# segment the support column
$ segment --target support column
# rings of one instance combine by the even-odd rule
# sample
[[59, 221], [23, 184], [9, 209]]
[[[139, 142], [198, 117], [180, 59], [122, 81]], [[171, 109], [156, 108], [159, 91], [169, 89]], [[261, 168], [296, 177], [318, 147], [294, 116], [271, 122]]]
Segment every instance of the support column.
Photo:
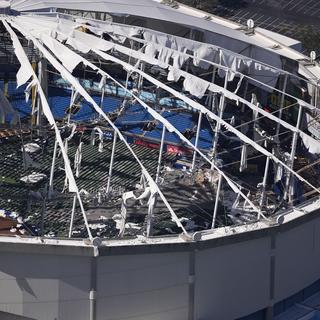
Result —
[[[140, 73], [139, 76], [137, 85], [137, 89], [139, 94], [141, 93], [141, 91], [143, 84], [143, 77]], [[143, 72], [145, 68], [145, 65], [142, 61], [140, 64], [140, 70]]]
[[[31, 114], [31, 142], [33, 139], [33, 127], [36, 126], [37, 122], [36, 107], [36, 101], [37, 95], [36, 86], [33, 86], [31, 90], [32, 109]], [[32, 62], [32, 67], [35, 72], [36, 72], [37, 65], [35, 61]]]
[[67, 119], [68, 126], [70, 124], [71, 118], [71, 110], [73, 105], [75, 101], [74, 102], [75, 98], [75, 94], [76, 94], [73, 87], [72, 88], [71, 96], [70, 100], [69, 107], [68, 119], [67, 117], [68, 121]]
[[[295, 154], [296, 156], [296, 151], [297, 143], [299, 135], [298, 131], [300, 127], [302, 115], [302, 107], [303, 106], [299, 105], [299, 110], [296, 127], [296, 131], [294, 133], [292, 143], [291, 153], [290, 157], [290, 161], [289, 165], [290, 169], [293, 169]], [[292, 176], [290, 172], [288, 170], [287, 174], [285, 188], [284, 198], [285, 200], [289, 200], [290, 203], [291, 201], [290, 186], [291, 184]]]
[[105, 84], [102, 89], [102, 93], [101, 97], [100, 108], [103, 109], [104, 100], [105, 96]]
[[[219, 134], [221, 127], [221, 123], [219, 119], [216, 124], [215, 133], [213, 144], [213, 152], [212, 150], [213, 156], [213, 162], [215, 161], [216, 155], [216, 151], [218, 142]], [[219, 108], [219, 118], [222, 118], [223, 116], [224, 111], [225, 107], [225, 96], [222, 92], [220, 99]], [[229, 72], [227, 72], [225, 76], [225, 81], [224, 86], [225, 90], [227, 88], [228, 78]], [[213, 170], [213, 166], [212, 164], [212, 168]]]
[[[249, 85], [248, 79], [245, 79], [245, 84], [244, 93], [243, 95], [245, 100], [247, 100], [248, 89]], [[242, 105], [241, 112], [243, 113], [245, 110], [245, 106], [246, 106], [243, 102]]]
[[58, 144], [57, 138], [55, 141], [52, 163], [50, 175], [49, 186], [48, 197], [50, 201], [53, 193], [53, 184], [54, 174], [56, 159]]
[[157, 199], [157, 194], [153, 194], [153, 192], [150, 197], [149, 202], [147, 218], [147, 237], [150, 237], [152, 234], [152, 221], [154, 209]]
[[160, 175], [161, 166], [162, 162], [163, 151], [164, 147], [164, 143], [166, 131], [166, 129], [164, 125], [163, 126], [161, 141], [159, 153], [158, 163], [156, 177], [155, 182], [158, 183]]
[[[190, 29], [189, 39], [192, 40], [193, 40], [194, 36], [194, 30], [192, 29]], [[190, 66], [190, 62], [191, 64], [190, 60], [192, 59], [188, 59], [186, 65], [186, 72], [189, 72]]]
[[216, 196], [214, 210], [212, 224], [211, 228], [213, 229], [215, 228], [217, 213], [219, 204], [219, 200], [221, 191], [222, 182], [223, 178], [221, 174], [220, 174], [217, 188], [216, 192]]
[[[38, 76], [40, 84], [46, 97], [48, 94], [48, 87], [47, 68], [47, 60], [43, 58], [39, 61], [38, 66]], [[38, 110], [36, 123], [39, 129], [38, 130], [38, 134], [41, 135], [42, 133], [41, 126], [42, 128], [43, 122], [43, 109], [41, 101], [41, 99], [37, 99], [37, 108]]]
[[[286, 74], [284, 79], [282, 93], [279, 112], [278, 118], [281, 120], [282, 118], [283, 111], [285, 100], [285, 93], [287, 85], [288, 79], [288, 74]], [[276, 137], [278, 138], [280, 131], [280, 124], [278, 121], [276, 129]]]
[[42, 197], [42, 201], [41, 218], [41, 237], [44, 237], [44, 226], [46, 210], [46, 191], [48, 190], [44, 190]]
[[270, 158], [268, 157], [267, 156], [265, 167], [264, 177], [263, 180], [261, 196], [260, 203], [260, 209], [264, 206], [265, 202], [265, 200], [266, 188], [268, 175], [270, 162]]
[[[215, 93], [212, 92], [208, 97], [206, 103], [208, 108], [211, 108], [211, 111], [213, 111], [214, 98]], [[216, 73], [217, 68], [215, 65], [213, 68], [211, 83], [213, 83], [214, 85]]]
[[[149, 201], [148, 211], [147, 220], [147, 237], [150, 237], [152, 234], [152, 219], [155, 206], [157, 202], [157, 193], [153, 194], [151, 194]], [[165, 136], [166, 132], [166, 128], [163, 124], [163, 127], [161, 141], [158, 162], [156, 175], [155, 182], [158, 184], [159, 181], [161, 168], [162, 160], [164, 145]]]
[[[199, 139], [201, 127], [202, 119], [202, 113], [200, 110], [199, 115], [197, 130], [195, 144], [196, 149], [198, 146]], [[194, 151], [193, 156], [192, 167], [192, 171], [194, 170], [195, 166], [196, 159], [197, 153], [198, 152]]]
[[71, 217], [69, 229], [69, 233], [68, 236], [70, 238], [72, 238], [72, 234], [74, 221], [75, 211], [76, 207], [77, 197], [75, 194], [73, 201], [73, 203]]
[[319, 80], [316, 85], [314, 87], [314, 92], [312, 104], [317, 108], [318, 107], [319, 91]]
[[113, 145], [112, 150], [110, 163], [109, 172], [107, 186], [107, 191], [106, 189], [107, 195], [110, 191], [110, 188], [112, 176], [113, 171], [114, 159], [116, 146], [117, 140], [117, 134], [115, 131], [114, 133]]

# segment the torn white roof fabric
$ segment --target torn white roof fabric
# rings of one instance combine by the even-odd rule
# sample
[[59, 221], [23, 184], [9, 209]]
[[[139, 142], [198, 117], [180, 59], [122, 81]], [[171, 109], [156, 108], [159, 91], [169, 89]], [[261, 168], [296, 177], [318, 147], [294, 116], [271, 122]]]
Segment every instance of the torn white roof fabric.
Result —
[[12, 118], [10, 122], [12, 123], [10, 124], [16, 124], [18, 120], [18, 114], [17, 112], [12, 106], [8, 100], [5, 96], [4, 92], [0, 89], [0, 124], [4, 124], [6, 120], [6, 117], [11, 116]]

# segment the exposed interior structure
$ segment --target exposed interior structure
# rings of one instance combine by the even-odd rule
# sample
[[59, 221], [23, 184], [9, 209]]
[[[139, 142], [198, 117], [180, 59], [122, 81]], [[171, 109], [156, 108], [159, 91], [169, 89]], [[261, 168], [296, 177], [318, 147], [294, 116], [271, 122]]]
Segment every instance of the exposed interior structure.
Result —
[[[242, 26], [198, 13], [189, 17], [188, 24], [180, 22], [190, 10], [172, 1], [153, 2], [141, 0], [132, 5], [113, 6], [111, 2], [103, 1], [93, 10], [78, 1], [16, 1], [0, 16], [0, 125], [0, 210], [0, 233], [58, 238], [87, 238], [94, 240], [179, 235], [188, 241], [200, 232], [228, 226], [246, 226], [258, 221], [274, 224], [282, 223], [288, 210], [315, 210], [310, 204], [319, 199], [320, 170], [319, 91], [320, 69], [318, 63], [294, 50], [296, 44], [293, 40], [255, 28], [252, 21]], [[140, 4], [151, 9], [139, 11]]]

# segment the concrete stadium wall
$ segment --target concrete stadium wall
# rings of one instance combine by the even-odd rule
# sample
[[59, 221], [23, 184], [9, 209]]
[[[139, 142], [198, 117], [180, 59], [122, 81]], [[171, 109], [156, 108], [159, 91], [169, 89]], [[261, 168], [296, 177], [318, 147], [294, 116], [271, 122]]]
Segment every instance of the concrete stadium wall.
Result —
[[289, 296], [294, 294], [303, 288], [311, 284], [320, 278], [320, 219], [315, 219], [315, 220], [308, 222], [293, 229], [288, 232], [282, 232], [277, 235], [276, 240], [275, 279], [275, 301], [277, 302], [283, 299], [284, 296]]
[[196, 291], [195, 295], [196, 299], [196, 315], [195, 319], [203, 320], [208, 319], [235, 319], [266, 307], [269, 303], [270, 253], [270, 238], [265, 238], [242, 242], [197, 252], [196, 267]]
[[189, 300], [188, 296], [189, 284], [188, 280], [189, 270], [188, 253], [172, 253], [168, 254], [158, 254], [126, 256], [104, 257], [99, 259], [98, 276], [98, 301], [97, 308], [98, 320], [125, 319], [157, 320], [170, 319], [188, 319], [188, 304]]
[[[264, 315], [265, 319], [272, 319], [272, 305], [298, 292], [320, 279], [320, 218], [314, 213], [290, 224], [272, 227], [266, 230], [231, 235], [225, 238], [181, 244], [147, 245], [120, 247], [103, 247], [99, 249], [99, 255], [95, 256], [93, 248], [62, 247], [56, 246], [9, 244], [0, 243], [0, 319], [17, 320], [89, 320], [93, 306], [96, 313], [91, 315], [96, 320], [124, 320], [128, 319], [151, 320], [189, 320], [235, 319], [265, 309]], [[89, 300], [91, 288], [96, 291], [96, 304]]]
[[54, 255], [46, 255], [7, 253], [1, 253], [0, 257], [0, 311], [19, 315], [23, 315], [32, 319], [47, 320], [73, 319], [82, 320], [88, 320], [87, 316], [89, 303], [88, 298], [88, 289], [90, 286], [90, 259], [81, 257], [73, 257]]

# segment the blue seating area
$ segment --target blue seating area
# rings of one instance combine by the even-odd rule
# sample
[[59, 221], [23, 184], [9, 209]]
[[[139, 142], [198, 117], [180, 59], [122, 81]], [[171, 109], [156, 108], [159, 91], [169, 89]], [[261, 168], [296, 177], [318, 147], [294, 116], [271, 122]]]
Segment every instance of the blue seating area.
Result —
[[[128, 107], [126, 114], [117, 119], [116, 125], [126, 132], [129, 132], [133, 134], [141, 135], [148, 139], [157, 140], [161, 140], [162, 130], [162, 123], [157, 123], [156, 127], [151, 131], [143, 131], [144, 122], [153, 120], [148, 112], [142, 107], [138, 105]], [[191, 130], [197, 126], [197, 119], [195, 119], [191, 113], [183, 113], [181, 112], [177, 113], [173, 111], [163, 111], [162, 116], [166, 119], [182, 133], [189, 129]], [[207, 119], [203, 119], [198, 143], [198, 147], [202, 149], [208, 149], [212, 148], [213, 134]], [[168, 144], [180, 144], [181, 142], [178, 136], [174, 133], [166, 132], [165, 141]], [[190, 141], [195, 144], [195, 136]]]
[[[53, 87], [49, 87], [49, 104], [55, 118], [60, 120], [66, 116], [65, 110], [69, 107], [70, 103], [71, 95], [71, 91]], [[75, 121], [84, 121], [96, 118], [97, 114], [92, 106], [84, 100], [85, 101], [81, 101], [81, 109], [74, 115], [70, 118]], [[107, 97], [104, 99], [103, 110], [106, 112], [112, 112], [120, 106], [121, 102], [118, 98]], [[92, 97], [97, 104], [100, 105], [101, 99], [100, 95], [92, 95]]]
[[143, 129], [144, 123], [149, 121], [153, 119], [152, 118], [149, 113], [147, 113], [145, 109], [142, 106], [138, 105], [131, 105], [126, 108], [126, 109], [125, 113], [119, 117], [115, 123], [116, 125], [124, 131], [127, 132], [134, 134], [141, 135], [143, 134]]
[[[139, 136], [149, 140], [158, 141], [161, 139], [162, 131], [162, 124], [157, 122], [155, 128], [149, 131], [144, 129], [144, 126], [153, 119], [149, 113], [140, 105], [128, 105], [125, 112], [115, 120], [115, 124], [124, 132]], [[195, 133], [198, 120], [197, 116], [187, 111], [181, 113], [181, 109], [177, 112], [171, 110], [162, 112], [162, 116], [178, 129], [183, 135], [187, 129], [193, 132], [190, 141], [195, 144]], [[49, 86], [49, 97], [48, 101], [54, 116], [58, 121], [66, 117], [66, 109], [70, 106], [71, 91], [61, 88]], [[16, 89], [16, 82], [9, 82], [9, 91], [10, 101], [15, 108], [19, 111], [22, 119], [30, 115], [31, 111], [31, 99], [26, 103], [24, 93], [26, 85]], [[198, 145], [199, 149], [210, 149], [212, 145], [213, 133], [207, 120], [204, 116], [202, 123]], [[92, 106], [84, 100], [80, 100], [81, 107], [79, 111], [70, 117], [74, 121], [87, 121], [97, 118], [97, 114]], [[115, 111], [121, 106], [122, 100], [116, 97], [106, 96], [102, 107], [105, 113], [109, 113]], [[165, 140], [166, 144], [180, 144], [181, 142], [178, 136], [174, 133], [166, 132]], [[92, 97], [99, 106], [101, 102], [101, 96], [95, 93]], [[2, 80], [0, 87], [4, 89], [4, 84]]]

